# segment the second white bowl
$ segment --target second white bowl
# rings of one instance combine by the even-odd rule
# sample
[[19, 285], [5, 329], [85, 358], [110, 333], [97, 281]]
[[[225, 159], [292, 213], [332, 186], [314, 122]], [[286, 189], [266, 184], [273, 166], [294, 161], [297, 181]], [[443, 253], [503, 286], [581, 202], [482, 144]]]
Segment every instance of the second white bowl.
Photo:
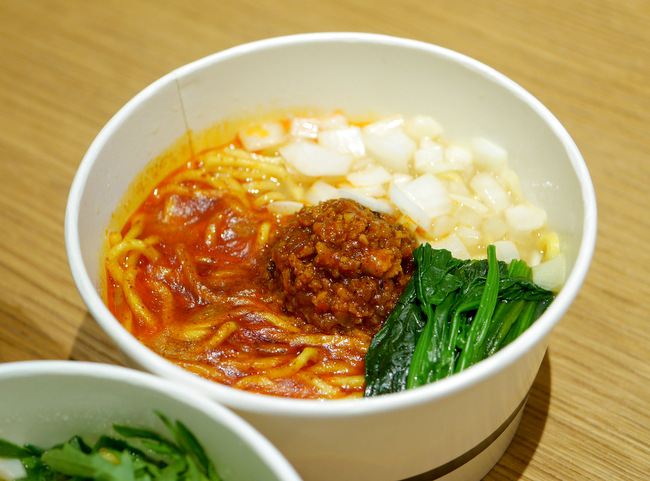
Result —
[[21, 445], [28, 443], [46, 449], [80, 434], [87, 442], [94, 442], [100, 435], [111, 433], [112, 424], [122, 424], [156, 431], [169, 439], [170, 435], [154, 411], [160, 412], [173, 422], [179, 420], [189, 428], [203, 446], [224, 481], [256, 481], [260, 480], [297, 481], [301, 479], [292, 467], [271, 443], [247, 423], [229, 410], [173, 383], [152, 375], [121, 367], [92, 363], [65, 361], [28, 361], [0, 364], [0, 438]]

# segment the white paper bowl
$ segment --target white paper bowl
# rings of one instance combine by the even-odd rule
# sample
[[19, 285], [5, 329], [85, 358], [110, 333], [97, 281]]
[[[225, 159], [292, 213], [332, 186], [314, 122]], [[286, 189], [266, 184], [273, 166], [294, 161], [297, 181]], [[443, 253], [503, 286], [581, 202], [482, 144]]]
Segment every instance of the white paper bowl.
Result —
[[27, 443], [46, 448], [66, 441], [76, 434], [93, 443], [101, 434], [110, 434], [112, 425], [116, 423], [155, 430], [167, 438], [170, 434], [153, 411], [159, 411], [172, 421], [180, 420], [196, 435], [225, 481], [291, 480], [300, 481], [300, 477], [275, 447], [250, 425], [234, 413], [220, 405], [182, 389], [176, 384], [152, 375], [121, 367], [92, 363], [65, 361], [28, 361], [0, 364], [0, 437], [20, 445]]
[[[577, 147], [555, 117], [533, 97], [509, 79], [473, 59], [433, 45], [379, 35], [351, 33], [321, 33], [276, 38], [236, 47], [179, 68], [142, 91], [111, 119], [88, 150], [72, 186], [66, 214], [66, 243], [73, 276], [89, 311], [134, 365], [191, 387], [237, 411], [268, 437], [286, 456], [306, 480], [479, 480], [497, 462], [515, 434], [527, 396], [546, 351], [549, 333], [568, 308], [582, 284], [593, 254], [596, 231], [596, 202], [589, 174]], [[569, 270], [565, 286], [543, 316], [522, 336], [497, 354], [448, 379], [411, 391], [369, 399], [349, 401], [301, 401], [250, 394], [200, 379], [165, 361], [139, 343], [112, 317], [99, 295], [103, 235], [113, 210], [137, 172], [188, 131], [199, 132], [224, 119], [237, 118], [265, 110], [293, 106], [343, 110], [348, 113], [430, 114], [444, 126], [446, 137], [461, 142], [476, 136], [486, 136], [505, 147], [529, 199], [547, 210], [549, 223], [560, 235]]]

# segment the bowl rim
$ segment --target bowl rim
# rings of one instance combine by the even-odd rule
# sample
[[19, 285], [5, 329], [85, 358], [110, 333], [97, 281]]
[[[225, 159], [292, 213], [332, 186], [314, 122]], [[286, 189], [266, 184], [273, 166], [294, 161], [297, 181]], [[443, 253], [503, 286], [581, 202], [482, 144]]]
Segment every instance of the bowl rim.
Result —
[[98, 379], [125, 384], [155, 392], [159, 395], [174, 399], [184, 405], [193, 407], [216, 423], [221, 425], [234, 432], [276, 476], [281, 480], [300, 481], [300, 477], [293, 467], [279, 450], [247, 421], [225, 406], [201, 396], [197, 396], [190, 391], [181, 390], [177, 384], [156, 375], [121, 366], [95, 362], [58, 360], [28, 360], [24, 361], [7, 362], [0, 364], [0, 385], [6, 381], [16, 379], [27, 379], [45, 376], [50, 377], [74, 377]]
[[[259, 40], [229, 48], [194, 61], [176, 69], [146, 87], [119, 110], [100, 131], [83, 158], [72, 184], [66, 208], [65, 225], [65, 240], [69, 263], [73, 278], [82, 297], [91, 314], [122, 351], [146, 370], [192, 387], [212, 399], [241, 411], [310, 418], [346, 417], [369, 415], [419, 405], [448, 396], [482, 382], [516, 361], [537, 344], [545, 339], [576, 297], [587, 275], [595, 247], [597, 227], [597, 212], [594, 188], [585, 162], [576, 144], [556, 117], [538, 100], [520, 85], [494, 69], [459, 52], [421, 41], [371, 33], [347, 32], [320, 32], [290, 35]], [[369, 398], [342, 400], [309, 400], [284, 398], [246, 392], [207, 380], [182, 369], [151, 351], [138, 341], [117, 322], [103, 302], [85, 270], [81, 255], [78, 225], [80, 203], [85, 184], [97, 154], [115, 129], [126, 119], [139, 103], [152, 95], [160, 84], [175, 80], [212, 64], [260, 50], [278, 48], [286, 45], [329, 43], [358, 42], [420, 50], [455, 62], [504, 87], [534, 110], [555, 134], [565, 149], [580, 183], [584, 214], [581, 238], [575, 263], [567, 278], [563, 288], [542, 316], [513, 342], [488, 358], [453, 376], [416, 389]]]

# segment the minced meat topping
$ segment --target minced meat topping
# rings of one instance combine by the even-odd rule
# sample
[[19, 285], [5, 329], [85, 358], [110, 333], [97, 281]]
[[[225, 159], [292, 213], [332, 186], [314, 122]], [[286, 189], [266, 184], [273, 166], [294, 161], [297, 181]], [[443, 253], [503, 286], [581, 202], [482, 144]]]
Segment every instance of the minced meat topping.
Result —
[[303, 208], [275, 235], [268, 248], [268, 271], [271, 287], [278, 296], [284, 310], [315, 326], [319, 332], [343, 332], [356, 327], [374, 335], [379, 330], [405, 288], [414, 268], [412, 251], [418, 244], [413, 234], [388, 216], [374, 212], [349, 199], [336, 199]]

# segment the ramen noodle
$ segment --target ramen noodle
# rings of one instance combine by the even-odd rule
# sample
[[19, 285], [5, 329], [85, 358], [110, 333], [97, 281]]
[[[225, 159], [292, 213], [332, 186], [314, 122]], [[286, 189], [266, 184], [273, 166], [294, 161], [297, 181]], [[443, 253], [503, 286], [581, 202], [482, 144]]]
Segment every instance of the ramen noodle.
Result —
[[[366, 323], [359, 311], [390, 283], [395, 290], [368, 311], [389, 313], [409, 274], [408, 255], [414, 244], [428, 242], [461, 258], [482, 258], [488, 244], [496, 244], [500, 259], [522, 258], [534, 266], [556, 257], [559, 251], [557, 236], [546, 229], [546, 212], [527, 203], [520, 191], [517, 176], [508, 166], [507, 151], [486, 139], [476, 139], [468, 148], [445, 141], [440, 127], [431, 117], [389, 117], [357, 125], [338, 112], [317, 117], [286, 116], [280, 120], [248, 124], [230, 143], [199, 151], [157, 185], [119, 231], [110, 233], [106, 261], [108, 306], [125, 328], [150, 349], [179, 366], [204, 378], [251, 392], [299, 398], [344, 398], [364, 395], [364, 355], [381, 319]], [[284, 293], [278, 294], [277, 287], [283, 284], [272, 249], [280, 244], [289, 254], [304, 247], [319, 256], [327, 243], [321, 239], [309, 246], [298, 245], [286, 233], [292, 223], [308, 230], [305, 239], [312, 239], [326, 224], [322, 217], [336, 206], [333, 223], [341, 229], [330, 238], [346, 237], [345, 222], [366, 218], [357, 236], [337, 252], [329, 253], [329, 279], [313, 278], [314, 268], [295, 270], [296, 256], [285, 257], [291, 277], [284, 277]], [[315, 302], [323, 285], [330, 289], [319, 302], [331, 318], [309, 319], [309, 302]], [[365, 236], [369, 226], [386, 237], [403, 239], [393, 246]], [[340, 278], [362, 278], [376, 280], [363, 297], [357, 284]], [[367, 257], [356, 259], [349, 251], [352, 244], [366, 246]], [[297, 277], [308, 288], [308, 292], [295, 288]], [[392, 260], [373, 264], [368, 259], [386, 259], [385, 254]], [[350, 300], [342, 309], [337, 303], [343, 298]]]

